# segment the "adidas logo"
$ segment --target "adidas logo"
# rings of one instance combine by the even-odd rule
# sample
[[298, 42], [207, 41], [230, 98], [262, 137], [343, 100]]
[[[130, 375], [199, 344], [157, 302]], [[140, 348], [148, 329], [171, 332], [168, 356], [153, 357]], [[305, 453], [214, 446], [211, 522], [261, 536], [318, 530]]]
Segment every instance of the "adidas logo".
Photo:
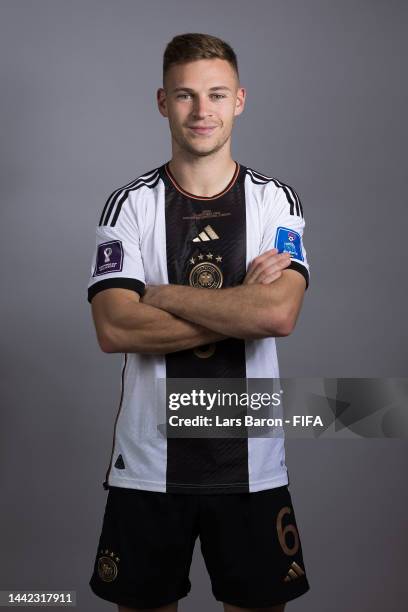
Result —
[[304, 570], [295, 562], [294, 561], [291, 565], [289, 570], [284, 580], [286, 582], [292, 581], [305, 574]]
[[210, 225], [207, 225], [192, 241], [194, 242], [207, 241], [219, 239], [219, 237], [217, 234]]

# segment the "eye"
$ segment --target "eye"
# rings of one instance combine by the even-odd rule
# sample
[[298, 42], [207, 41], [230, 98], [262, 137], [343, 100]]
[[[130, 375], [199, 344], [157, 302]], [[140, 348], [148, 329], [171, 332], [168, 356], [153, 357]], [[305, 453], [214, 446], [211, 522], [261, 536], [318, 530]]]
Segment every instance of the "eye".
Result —
[[[185, 98], [192, 95], [188, 93], [184, 93], [186, 94], [181, 94], [177, 95], [177, 98], [180, 99], [187, 99]], [[212, 97], [218, 99], [216, 100], [221, 99], [226, 97], [226, 96], [222, 94], [211, 94]]]

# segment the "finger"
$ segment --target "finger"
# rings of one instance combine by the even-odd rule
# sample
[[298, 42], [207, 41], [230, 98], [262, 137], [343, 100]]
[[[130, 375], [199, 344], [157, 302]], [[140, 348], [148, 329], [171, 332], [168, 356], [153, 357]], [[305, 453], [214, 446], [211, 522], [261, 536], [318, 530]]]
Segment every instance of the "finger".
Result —
[[256, 257], [258, 258], [255, 259], [262, 259], [274, 253], [278, 254], [278, 250], [275, 246], [274, 248], [268, 250]]
[[278, 248], [274, 248], [267, 251], [266, 251], [252, 260], [250, 264], [249, 269], [255, 265], [256, 265], [261, 262], [269, 256], [274, 254], [278, 254]]
[[249, 275], [250, 279], [256, 282], [262, 274], [266, 272], [268, 273], [285, 268], [290, 264], [291, 259], [289, 253], [283, 253], [277, 255], [271, 256], [267, 259], [260, 263], [256, 265], [254, 269], [250, 271]]
[[244, 280], [243, 283], [245, 285], [250, 284], [254, 284], [256, 281], [252, 278], [254, 277], [250, 276], [247, 275]]
[[259, 272], [259, 266], [261, 266], [261, 271], [266, 261], [270, 263], [275, 260], [279, 261], [283, 260], [284, 261], [290, 261], [290, 254], [286, 252], [279, 253], [277, 248], [273, 248], [265, 252], [261, 255], [252, 260], [249, 266], [246, 274], [250, 276], [244, 280], [249, 280], [252, 274], [256, 272], [257, 275]]
[[272, 274], [262, 277], [262, 280], [259, 281], [261, 285], [262, 284], [269, 284], [277, 280], [282, 276], [282, 272], [281, 271], [277, 271]]
[[290, 255], [286, 252], [278, 253], [276, 248], [271, 251], [265, 252], [264, 254], [255, 258], [250, 264], [248, 268], [248, 271], [252, 270], [268, 261], [272, 261], [275, 259], [280, 260], [281, 258], [285, 258]]

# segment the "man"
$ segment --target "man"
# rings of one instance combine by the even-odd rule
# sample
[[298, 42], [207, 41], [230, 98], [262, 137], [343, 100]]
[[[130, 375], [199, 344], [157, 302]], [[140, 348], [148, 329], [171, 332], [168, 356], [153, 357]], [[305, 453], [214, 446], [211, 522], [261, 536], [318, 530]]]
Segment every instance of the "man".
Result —
[[209, 378], [238, 379], [279, 377], [275, 338], [289, 335], [294, 328], [309, 281], [309, 268], [302, 240], [304, 220], [300, 199], [292, 187], [232, 160], [230, 147], [233, 121], [244, 109], [246, 90], [240, 86], [236, 55], [226, 42], [202, 33], [175, 36], [164, 52], [163, 85], [157, 92], [158, 111], [170, 121], [172, 160], [145, 173], [110, 195], [100, 217], [88, 291], [99, 345], [105, 353], [124, 353], [120, 404], [115, 423], [113, 445], [104, 486], [109, 492], [90, 587], [99, 597], [117, 603], [120, 612], [144, 609], [176, 612], [178, 601], [190, 591], [189, 570], [196, 538], [200, 537], [201, 548], [216, 599], [223, 602], [225, 612], [262, 608], [273, 612], [283, 612], [286, 603], [309, 590], [289, 489], [283, 437], [168, 437], [159, 434], [157, 410], [162, 408], [157, 380]]

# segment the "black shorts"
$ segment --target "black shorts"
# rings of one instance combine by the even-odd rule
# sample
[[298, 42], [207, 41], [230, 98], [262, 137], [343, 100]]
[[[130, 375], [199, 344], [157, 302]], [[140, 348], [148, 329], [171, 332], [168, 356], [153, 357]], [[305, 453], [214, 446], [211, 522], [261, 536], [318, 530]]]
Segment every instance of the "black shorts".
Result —
[[310, 587], [306, 576], [300, 540], [289, 490], [286, 485], [258, 492], [230, 494], [176, 494], [115, 487], [109, 488], [101, 533], [92, 576], [89, 583], [93, 592], [101, 598], [125, 606], [139, 608], [151, 608], [163, 606], [186, 596], [191, 588], [189, 573], [196, 537], [200, 537], [200, 546], [211, 581], [213, 595], [217, 600], [241, 607], [265, 607], [289, 601], [305, 593]]

